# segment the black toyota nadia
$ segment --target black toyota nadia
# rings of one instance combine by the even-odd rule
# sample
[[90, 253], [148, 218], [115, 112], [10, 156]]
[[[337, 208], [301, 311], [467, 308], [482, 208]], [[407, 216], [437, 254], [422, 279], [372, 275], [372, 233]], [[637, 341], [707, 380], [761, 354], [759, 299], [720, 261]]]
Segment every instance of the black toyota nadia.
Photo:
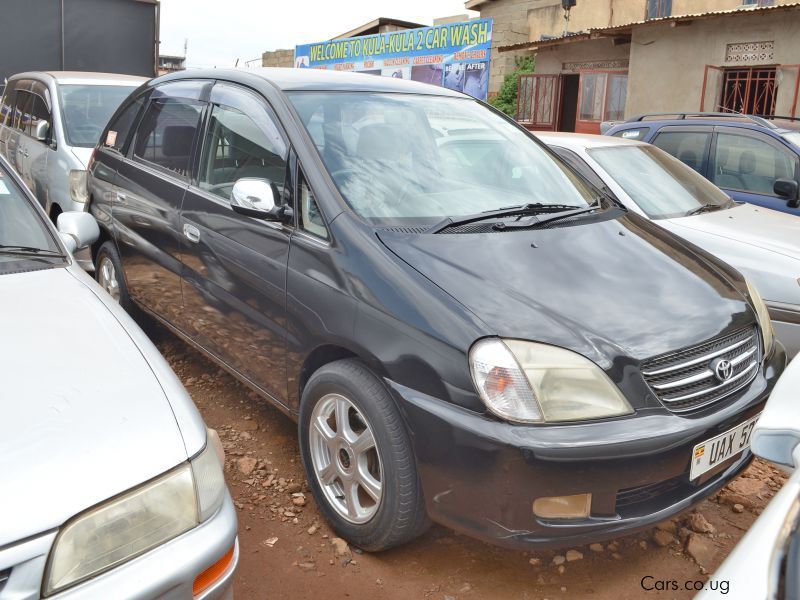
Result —
[[382, 551], [423, 533], [430, 519], [492, 542], [514, 546], [557, 546], [601, 540], [654, 525], [714, 492], [748, 465], [751, 429], [785, 363], [784, 349], [774, 340], [767, 311], [756, 290], [735, 270], [620, 206], [607, 192], [595, 189], [510, 119], [474, 99], [449, 90], [396, 79], [308, 70], [191, 71], [155, 79], [133, 93], [112, 119], [95, 152], [89, 180], [90, 206], [104, 233], [93, 252], [98, 280], [122, 305], [147, 312], [297, 421], [301, 452], [311, 491], [336, 532], [361, 548]]

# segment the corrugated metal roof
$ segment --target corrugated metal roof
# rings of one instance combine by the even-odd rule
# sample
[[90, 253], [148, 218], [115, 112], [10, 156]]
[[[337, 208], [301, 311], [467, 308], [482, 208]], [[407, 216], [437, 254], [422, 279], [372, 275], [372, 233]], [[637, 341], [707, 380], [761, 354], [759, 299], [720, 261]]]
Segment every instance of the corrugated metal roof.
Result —
[[789, 4], [770, 6], [744, 6], [733, 9], [669, 16], [637, 21], [612, 27], [592, 28], [585, 31], [565, 35], [545, 40], [530, 41], [498, 47], [498, 51], [503, 52], [517, 50], [557, 46], [562, 44], [606, 37], [614, 37], [614, 35], [629, 35], [634, 28], [658, 24], [687, 22], [697, 20], [704, 20], [723, 16], [744, 15], [757, 13], [761, 14], [770, 12], [795, 10], [800, 8], [800, 1]]

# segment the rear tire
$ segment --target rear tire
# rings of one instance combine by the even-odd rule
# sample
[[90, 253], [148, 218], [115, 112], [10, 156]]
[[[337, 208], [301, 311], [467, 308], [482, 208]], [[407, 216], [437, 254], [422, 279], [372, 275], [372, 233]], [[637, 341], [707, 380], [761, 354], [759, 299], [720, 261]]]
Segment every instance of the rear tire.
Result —
[[95, 264], [95, 273], [97, 281], [104, 290], [127, 311], [130, 312], [132, 305], [128, 292], [120, 257], [112, 241], [107, 241], [101, 245], [97, 253]]
[[403, 544], [422, 534], [430, 525], [409, 437], [397, 407], [382, 382], [360, 360], [346, 359], [326, 364], [311, 376], [302, 394], [299, 424], [300, 449], [310, 488], [321, 510], [337, 533], [357, 547], [370, 551], [381, 551]]

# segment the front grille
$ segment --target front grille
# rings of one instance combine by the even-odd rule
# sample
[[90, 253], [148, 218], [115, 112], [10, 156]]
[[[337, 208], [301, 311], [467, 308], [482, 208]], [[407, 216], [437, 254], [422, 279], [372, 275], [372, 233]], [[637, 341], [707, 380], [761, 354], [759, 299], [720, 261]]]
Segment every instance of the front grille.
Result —
[[[664, 405], [673, 412], [684, 412], [700, 408], [722, 399], [749, 384], [756, 376], [760, 362], [760, 341], [758, 329], [753, 326], [699, 345], [649, 360], [643, 365], [642, 373], [646, 381]], [[730, 376], [726, 379], [718, 378], [714, 366], [721, 360], [730, 362]]]
[[623, 489], [618, 491], [616, 499], [616, 505], [617, 509], [648, 501], [667, 494], [685, 484], [688, 478], [687, 474], [683, 474], [667, 480], [651, 484]]

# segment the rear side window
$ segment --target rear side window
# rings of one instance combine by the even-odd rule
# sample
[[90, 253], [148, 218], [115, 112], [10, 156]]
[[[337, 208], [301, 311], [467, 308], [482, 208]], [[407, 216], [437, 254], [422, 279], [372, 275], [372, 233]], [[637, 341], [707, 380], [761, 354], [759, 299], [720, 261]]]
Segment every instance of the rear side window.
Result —
[[0, 105], [0, 125], [10, 125], [11, 119], [14, 113], [15, 87], [16, 81], [8, 83], [4, 91], [2, 102]]
[[624, 139], [637, 140], [642, 140], [649, 132], [651, 128], [643, 127], [642, 128], [630, 129], [619, 131], [613, 134], [614, 137], [619, 137]]
[[708, 155], [711, 137], [711, 132], [681, 131], [667, 131], [658, 134], [652, 143], [663, 150], [672, 155], [697, 172], [703, 175], [707, 172]]
[[139, 97], [131, 103], [123, 110], [109, 127], [103, 142], [103, 146], [122, 152], [127, 146], [127, 142], [130, 136], [138, 116], [144, 103], [144, 97]]
[[203, 106], [200, 101], [169, 97], [161, 97], [152, 100], [143, 116], [136, 135], [134, 154], [139, 159], [185, 178], [189, 175], [191, 156]]

